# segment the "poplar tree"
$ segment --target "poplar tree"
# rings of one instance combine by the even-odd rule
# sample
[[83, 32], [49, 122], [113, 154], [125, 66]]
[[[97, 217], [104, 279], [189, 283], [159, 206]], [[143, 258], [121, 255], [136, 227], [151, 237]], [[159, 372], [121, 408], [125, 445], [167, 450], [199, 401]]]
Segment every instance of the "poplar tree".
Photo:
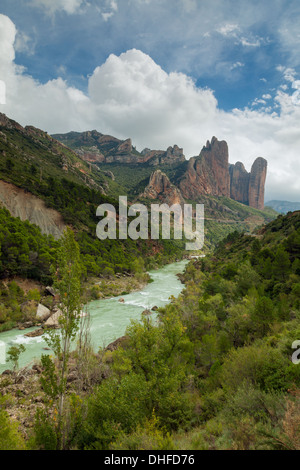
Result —
[[82, 271], [79, 247], [74, 237], [73, 231], [69, 228], [65, 230], [60, 242], [57, 255], [57, 265], [54, 271], [54, 286], [58, 291], [60, 299], [60, 309], [61, 313], [58, 320], [60, 327], [59, 333], [55, 330], [49, 330], [45, 338], [48, 345], [54, 352], [58, 361], [57, 384], [58, 395], [57, 418], [57, 427], [59, 448], [63, 448], [64, 444], [63, 428], [64, 408], [70, 355], [73, 341], [79, 329], [80, 313], [82, 308], [81, 293], [81, 275]]

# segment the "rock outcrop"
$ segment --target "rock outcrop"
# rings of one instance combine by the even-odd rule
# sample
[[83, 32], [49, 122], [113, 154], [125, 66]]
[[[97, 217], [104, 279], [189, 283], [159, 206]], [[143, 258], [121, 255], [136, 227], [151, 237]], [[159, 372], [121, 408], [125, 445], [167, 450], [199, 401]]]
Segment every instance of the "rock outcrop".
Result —
[[264, 209], [264, 195], [265, 183], [267, 171], [267, 162], [263, 157], [258, 157], [254, 162], [251, 169], [249, 185], [249, 206], [262, 210]]
[[167, 151], [159, 150], [153, 150], [146, 148], [142, 152], [138, 152], [133, 145], [131, 139], [121, 140], [109, 135], [104, 135], [95, 130], [81, 133], [75, 132], [70, 132], [66, 134], [56, 134], [52, 136], [60, 142], [76, 151], [81, 158], [92, 163], [112, 163], [135, 164], [143, 164], [147, 163], [152, 166], [161, 165], [175, 165], [185, 161], [183, 150], [176, 145], [168, 147]]
[[177, 145], [172, 146], [168, 147], [167, 151], [153, 150], [145, 149], [142, 153], [145, 157], [145, 161], [147, 161], [149, 165], [153, 166], [164, 165], [168, 166], [171, 165], [176, 165], [182, 163], [186, 161], [185, 156], [183, 153], [183, 149], [178, 147]]
[[229, 165], [230, 181], [230, 198], [247, 205], [249, 204], [249, 187], [250, 175], [247, 171], [244, 166], [242, 162], [237, 162], [235, 165], [231, 164]]
[[224, 196], [263, 211], [264, 205], [264, 191], [267, 169], [267, 161], [260, 157], [256, 159], [252, 166], [251, 172], [249, 174], [242, 163], [238, 162], [234, 165], [228, 163], [229, 156], [227, 143], [213, 137], [210, 143], [209, 140], [198, 157], [194, 157], [189, 160], [187, 169], [179, 183], [179, 187], [184, 198], [197, 201], [201, 195]]
[[5, 114], [1, 113], [0, 114], [0, 126], [2, 126], [7, 129], [16, 129], [22, 132], [25, 132], [25, 130], [20, 124], [13, 120], [8, 118]]
[[187, 199], [197, 200], [200, 194], [216, 196], [223, 196], [230, 197], [230, 182], [228, 156], [228, 147], [226, 141], [220, 141], [215, 137], [213, 137], [210, 143], [209, 140], [198, 157], [192, 157], [189, 161], [187, 170], [179, 184], [180, 189], [184, 197]]
[[[179, 173], [185, 171], [182, 177], [176, 182], [177, 188], [171, 183], [167, 176], [157, 173], [152, 174], [149, 184], [145, 190], [144, 197], [155, 199], [176, 201], [185, 199], [199, 201], [202, 196], [221, 196], [231, 198], [242, 203], [258, 209], [264, 209], [264, 188], [266, 176], [267, 161], [259, 157], [254, 163], [249, 174], [242, 163], [238, 161], [235, 165], [229, 164], [228, 146], [225, 140], [221, 141], [214, 137], [206, 143], [198, 156], [192, 157], [187, 163], [182, 149], [175, 145], [165, 151], [146, 148], [140, 153], [133, 147], [131, 138], [123, 141], [110, 136], [101, 134], [95, 130], [82, 133], [71, 132], [67, 134], [53, 135], [56, 139], [75, 150], [82, 158], [90, 162], [132, 164], [137, 165], [144, 164], [155, 167], [166, 166], [178, 167]], [[165, 184], [165, 190], [161, 189]]]
[[27, 220], [32, 223], [40, 227], [43, 234], [51, 235], [56, 239], [60, 238], [65, 227], [61, 214], [55, 210], [47, 207], [43, 201], [37, 197], [10, 183], [0, 180], [0, 205], [2, 204], [10, 213], [14, 217], [18, 217], [23, 221]]
[[169, 205], [170, 206], [174, 204], [184, 204], [184, 199], [179, 189], [174, 185], [170, 181], [167, 175], [160, 170], [155, 170], [150, 177], [149, 183], [144, 192], [140, 197], [144, 197], [149, 199], [158, 200]]

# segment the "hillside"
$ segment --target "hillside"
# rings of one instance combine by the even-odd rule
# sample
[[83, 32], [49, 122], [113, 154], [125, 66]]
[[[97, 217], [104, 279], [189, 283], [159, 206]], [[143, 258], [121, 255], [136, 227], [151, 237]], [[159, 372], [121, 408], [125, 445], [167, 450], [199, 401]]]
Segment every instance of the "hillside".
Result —
[[[233, 233], [224, 240], [210, 256], [189, 262], [182, 278], [186, 285], [181, 295], [159, 311], [159, 321], [145, 318], [128, 326], [125, 336], [109, 347], [87, 357], [80, 362], [76, 354], [72, 357], [66, 400], [65, 449], [140, 450], [299, 450], [300, 370], [294, 344], [300, 334], [300, 309], [299, 298], [300, 276], [300, 212], [295, 212], [278, 218], [252, 235]], [[10, 431], [17, 424], [15, 416], [23, 423], [15, 439], [32, 449], [56, 449], [60, 430], [56, 421], [55, 395], [46, 382], [47, 377], [55, 384], [55, 362], [48, 363], [44, 358], [43, 364], [36, 364], [31, 374], [23, 375], [23, 391], [26, 383], [26, 395], [22, 396], [22, 408], [16, 406], [20, 399], [14, 382], [17, 372], [0, 378], [3, 390], [11, 396], [6, 408], [5, 424]], [[29, 408], [35, 412], [35, 423], [26, 418]], [[53, 396], [54, 404], [49, 403], [49, 396]], [[33, 397], [38, 397], [32, 408]]]
[[227, 142], [221, 141], [214, 137], [204, 145], [199, 155], [186, 160], [182, 149], [175, 145], [164, 152], [159, 150], [144, 149], [140, 154], [132, 145], [131, 139], [122, 141], [114, 137], [101, 134], [95, 130], [82, 133], [57, 134], [52, 136], [72, 148], [85, 160], [97, 164], [101, 169], [105, 168], [109, 171], [114, 170], [120, 183], [132, 193], [137, 194], [146, 178], [150, 176], [150, 168], [154, 167], [166, 172], [172, 183], [176, 185], [185, 199], [197, 201], [200, 196], [224, 196], [260, 210], [264, 210], [264, 193], [267, 170], [267, 161], [261, 157], [256, 158], [249, 174], [241, 162], [234, 164], [229, 164], [229, 151]]
[[[42, 131], [31, 126], [23, 127], [1, 114], [0, 119], [0, 178], [4, 184], [14, 184], [10, 192], [16, 196], [0, 196], [3, 204], [11, 211], [12, 215], [20, 215], [23, 220], [28, 220], [39, 225], [46, 234], [51, 233], [58, 237], [64, 224], [69, 224], [79, 231], [95, 237], [96, 209], [100, 203], [107, 202], [117, 206], [116, 198], [120, 195], [128, 195], [129, 201], [135, 201], [144, 191], [153, 172], [153, 165], [168, 176], [171, 182], [178, 187], [188, 169], [182, 150], [176, 146], [170, 147], [165, 151], [152, 151], [147, 149], [138, 155], [131, 143], [101, 134], [96, 131], [56, 135], [60, 142]], [[206, 249], [212, 247], [234, 228], [243, 231], [249, 231], [275, 217], [276, 213], [272, 210], [260, 211], [220, 195], [198, 193], [197, 202], [205, 203], [206, 217]], [[50, 224], [48, 228], [37, 213], [35, 202], [30, 198], [30, 194], [42, 199], [48, 208], [58, 213], [48, 220], [60, 220], [56, 229]], [[92, 147], [107, 157], [111, 163], [85, 161], [79, 154]], [[126, 159], [129, 154], [139, 158], [139, 163], [126, 163]], [[111, 162], [111, 155], [119, 155], [119, 161]], [[25, 199], [22, 189], [29, 194]], [[73, 146], [73, 150], [65, 145]], [[194, 202], [186, 199], [186, 203]]]
[[[61, 235], [66, 226], [70, 226], [74, 231], [80, 247], [86, 279], [99, 276], [109, 278], [118, 275], [125, 276], [142, 275], [149, 269], [182, 257], [184, 253], [184, 242], [131, 240], [99, 240], [96, 235], [96, 227], [99, 219], [96, 215], [97, 207], [103, 203], [109, 203], [118, 208], [117, 196], [125, 193], [113, 179], [111, 174], [105, 174], [96, 166], [83, 160], [73, 151], [51, 137], [45, 132], [30, 126], [23, 127], [0, 113], [0, 204], [6, 209], [1, 209], [0, 254], [1, 252], [0, 279], [10, 280], [17, 275], [27, 276], [38, 282], [51, 282], [50, 267], [55, 258], [55, 242]], [[32, 239], [32, 233], [36, 233], [36, 238], [42, 240], [43, 253], [39, 253], [37, 245]], [[21, 318], [18, 311], [17, 315], [4, 314], [0, 324], [12, 317]], [[5, 287], [2, 295], [8, 295]], [[41, 254], [44, 261], [38, 262]], [[37, 236], [37, 226], [41, 232]]]
[[[93, 161], [103, 172], [112, 174], [115, 181], [132, 202], [140, 201], [150, 207], [150, 203], [162, 203], [166, 202], [170, 205], [176, 202], [193, 204], [198, 203], [205, 205], [205, 250], [211, 249], [228, 234], [234, 230], [250, 232], [256, 227], [266, 223], [276, 217], [277, 212], [270, 208], [263, 209], [264, 182], [266, 177], [266, 161], [257, 158], [249, 175], [245, 169], [246, 179], [241, 176], [241, 170], [242, 164], [228, 165], [228, 148], [226, 142], [220, 142], [214, 137], [201, 151], [199, 157], [195, 157], [189, 161], [185, 160], [182, 149], [177, 146], [169, 147], [166, 151], [145, 149], [140, 154], [135, 150], [130, 139], [123, 141], [114, 137], [104, 135], [96, 131], [90, 131], [82, 133], [55, 134], [54, 138], [69, 146], [87, 161]], [[176, 194], [173, 199], [164, 195], [164, 185], [159, 183], [165, 174], [170, 184], [176, 187]], [[155, 192], [147, 191], [149, 186], [153, 187]], [[250, 204], [249, 201], [257, 201]]]

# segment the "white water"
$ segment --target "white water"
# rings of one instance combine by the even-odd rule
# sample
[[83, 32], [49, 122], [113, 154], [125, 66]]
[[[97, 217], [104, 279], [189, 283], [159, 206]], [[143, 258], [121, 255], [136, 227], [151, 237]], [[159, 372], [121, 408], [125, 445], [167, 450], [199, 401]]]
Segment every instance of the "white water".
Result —
[[[92, 344], [96, 352], [101, 347], [105, 347], [111, 342], [124, 335], [127, 327], [130, 323], [131, 319], [140, 321], [142, 312], [146, 309], [150, 309], [155, 306], [160, 307], [166, 305], [169, 301], [170, 296], [177, 297], [183, 288], [182, 284], [177, 277], [176, 274], [183, 271], [188, 261], [183, 261], [167, 265], [160, 269], [149, 273], [153, 281], [140, 291], [126, 295], [104, 300], [93, 301], [88, 304], [88, 310], [90, 314], [90, 328]], [[51, 353], [51, 351], [46, 350], [47, 346], [43, 336], [32, 338], [23, 336], [37, 328], [32, 328], [22, 331], [14, 329], [0, 334], [0, 373], [7, 369], [12, 368], [12, 364], [8, 363], [4, 363], [5, 354], [11, 345], [18, 344], [25, 344], [26, 350], [20, 357], [19, 366], [24, 367], [36, 359], [40, 358], [42, 354]], [[118, 302], [121, 297], [124, 299], [124, 303]], [[155, 318], [155, 311], [153, 315]]]

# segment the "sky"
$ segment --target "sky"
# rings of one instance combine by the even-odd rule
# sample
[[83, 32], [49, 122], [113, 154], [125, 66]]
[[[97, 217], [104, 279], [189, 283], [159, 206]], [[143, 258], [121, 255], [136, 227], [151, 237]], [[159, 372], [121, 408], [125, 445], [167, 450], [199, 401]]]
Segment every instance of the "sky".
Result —
[[256, 157], [265, 157], [268, 162], [265, 202], [272, 199], [300, 201], [300, 0], [0, 0], [0, 111], [23, 125], [33, 125], [50, 133], [93, 130], [122, 139], [131, 138], [138, 151], [147, 148], [164, 150], [174, 144], [182, 148], [187, 159], [200, 153], [204, 144], [214, 136], [228, 143], [230, 164], [241, 160], [249, 172]]

